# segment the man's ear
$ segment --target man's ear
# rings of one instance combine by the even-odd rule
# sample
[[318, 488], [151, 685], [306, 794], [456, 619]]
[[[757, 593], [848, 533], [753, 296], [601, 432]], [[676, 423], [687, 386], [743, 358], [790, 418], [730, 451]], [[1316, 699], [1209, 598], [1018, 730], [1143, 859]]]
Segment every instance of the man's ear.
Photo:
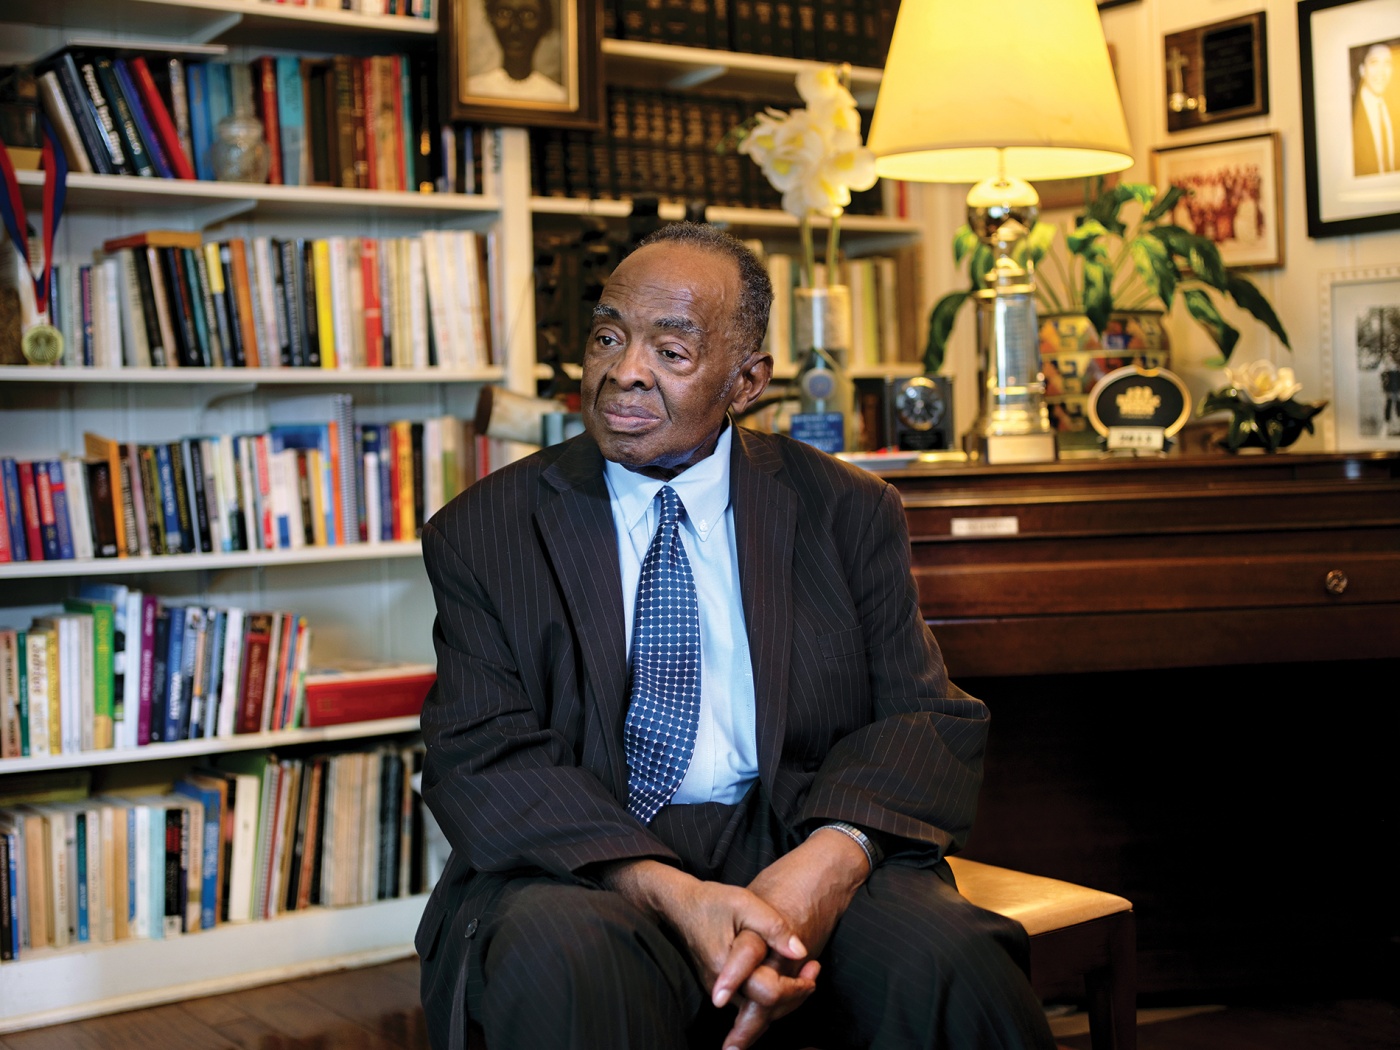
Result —
[[762, 351], [752, 351], [740, 366], [730, 406], [733, 413], [740, 414], [762, 395], [770, 383], [773, 373], [773, 360], [771, 355]]

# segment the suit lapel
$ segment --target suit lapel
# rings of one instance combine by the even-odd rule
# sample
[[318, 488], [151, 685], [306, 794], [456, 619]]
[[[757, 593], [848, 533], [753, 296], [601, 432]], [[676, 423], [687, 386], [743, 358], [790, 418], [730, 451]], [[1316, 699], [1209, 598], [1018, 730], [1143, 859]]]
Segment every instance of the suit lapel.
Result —
[[736, 427], [731, 464], [731, 491], [734, 507], [737, 551], [743, 604], [754, 675], [760, 779], [771, 786], [776, 776], [784, 735], [792, 635], [792, 564], [797, 508], [796, 494], [776, 477], [783, 464], [776, 451], [758, 436]]
[[627, 770], [621, 747], [623, 718], [626, 705], [626, 662], [622, 601], [616, 535], [606, 483], [603, 476], [601, 454], [592, 440], [580, 437], [541, 475], [545, 485], [535, 517], [549, 558], [557, 574], [568, 614], [581, 648], [586, 699], [596, 707], [614, 779], [614, 787], [625, 799]]

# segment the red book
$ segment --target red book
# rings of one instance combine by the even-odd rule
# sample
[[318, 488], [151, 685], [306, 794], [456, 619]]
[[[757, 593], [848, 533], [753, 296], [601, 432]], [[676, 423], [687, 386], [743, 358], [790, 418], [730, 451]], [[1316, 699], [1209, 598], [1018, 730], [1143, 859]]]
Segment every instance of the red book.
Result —
[[376, 239], [367, 237], [362, 239], [361, 264], [363, 284], [363, 318], [366, 354], [367, 367], [384, 367], [383, 314], [380, 289], [379, 245]]
[[194, 170], [182, 147], [175, 125], [151, 74], [144, 57], [136, 57], [128, 63], [145, 108], [169, 163], [177, 178], [192, 180], [196, 178]]
[[242, 672], [239, 695], [239, 708], [235, 729], [236, 733], [260, 732], [263, 701], [269, 666], [273, 613], [253, 613], [247, 617], [243, 640]]
[[54, 560], [58, 558], [57, 528], [47, 470], [43, 465], [36, 470], [34, 463], [17, 463], [24, 511], [27, 543], [30, 551], [30, 560]]
[[262, 56], [252, 63], [255, 104], [264, 127], [264, 136], [269, 148], [269, 170], [267, 183], [277, 185], [283, 184], [280, 130], [278, 117], [276, 61], [273, 56]]
[[309, 672], [305, 679], [306, 726], [313, 727], [415, 715], [419, 714], [427, 692], [435, 680], [435, 669], [429, 665], [398, 665], [392, 666]]

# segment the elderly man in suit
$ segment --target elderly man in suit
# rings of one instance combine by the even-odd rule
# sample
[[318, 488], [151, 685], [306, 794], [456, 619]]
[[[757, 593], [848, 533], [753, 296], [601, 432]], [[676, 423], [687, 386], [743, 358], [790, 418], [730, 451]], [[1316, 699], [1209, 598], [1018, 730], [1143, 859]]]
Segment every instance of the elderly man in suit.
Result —
[[959, 897], [944, 856], [965, 840], [976, 804], [987, 723], [985, 706], [949, 686], [939, 651], [919, 613], [902, 504], [892, 486], [798, 442], [739, 428], [731, 419], [763, 395], [773, 362], [761, 348], [772, 291], [762, 265], [738, 242], [706, 225], [665, 227], [616, 267], [596, 306], [583, 369], [584, 434], [489, 475], [424, 527], [424, 553], [437, 604], [438, 683], [424, 710], [424, 795], [454, 849], [419, 927], [424, 1003], [434, 1047], [464, 1046], [470, 1024], [495, 1048], [959, 1047], [1051, 1047], [1047, 1024], [1024, 976], [1025, 931]]

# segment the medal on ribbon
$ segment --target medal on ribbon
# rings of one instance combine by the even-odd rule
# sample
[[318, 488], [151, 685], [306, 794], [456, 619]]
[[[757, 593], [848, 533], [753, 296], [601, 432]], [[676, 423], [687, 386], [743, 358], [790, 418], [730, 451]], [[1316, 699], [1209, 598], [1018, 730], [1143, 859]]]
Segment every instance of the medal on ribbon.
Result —
[[24, 279], [17, 282], [20, 302], [21, 348], [26, 359], [34, 365], [51, 365], [60, 360], [63, 352], [63, 334], [51, 323], [50, 308], [53, 279], [53, 256], [55, 235], [60, 221], [66, 192], [67, 160], [49, 120], [45, 115], [42, 120], [44, 141], [42, 163], [44, 171], [42, 245], [42, 255], [36, 262], [30, 246], [31, 231], [14, 167], [7, 149], [0, 145], [0, 175], [5, 183], [0, 194], [0, 215], [23, 270]]

